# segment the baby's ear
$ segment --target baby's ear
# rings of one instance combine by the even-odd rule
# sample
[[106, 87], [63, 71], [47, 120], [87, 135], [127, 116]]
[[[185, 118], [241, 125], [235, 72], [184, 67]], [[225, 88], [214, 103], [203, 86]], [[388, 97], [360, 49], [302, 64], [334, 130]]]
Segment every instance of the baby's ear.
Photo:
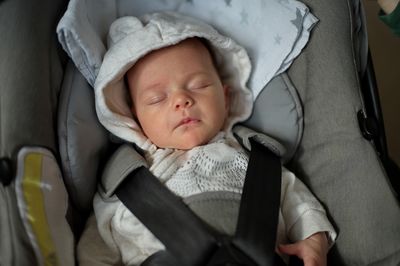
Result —
[[132, 99], [130, 99], [129, 106], [130, 109], [134, 119], [138, 118], [137, 117], [136, 109], [134, 103]]
[[126, 93], [126, 101], [134, 118], [136, 118], [136, 112], [133, 100], [133, 95], [132, 97], [131, 89], [129, 85], [129, 82], [127, 74], [125, 74], [124, 77], [124, 82]]
[[136, 119], [137, 117], [135, 105], [130, 92], [129, 91], [129, 87], [127, 88], [128, 92], [126, 96], [126, 102], [132, 114], [132, 117]]
[[226, 84], [223, 84], [223, 87], [225, 99], [225, 108], [228, 112], [229, 109], [230, 103], [230, 86]]

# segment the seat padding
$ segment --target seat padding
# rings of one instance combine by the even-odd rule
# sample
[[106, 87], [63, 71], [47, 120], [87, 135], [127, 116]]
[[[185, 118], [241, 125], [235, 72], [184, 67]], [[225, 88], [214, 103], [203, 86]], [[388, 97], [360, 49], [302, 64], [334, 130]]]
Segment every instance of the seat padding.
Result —
[[299, 92], [304, 108], [304, 129], [303, 138], [293, 161], [294, 169], [327, 208], [338, 230], [339, 236], [328, 261], [333, 265], [397, 265], [400, 261], [400, 209], [372, 143], [363, 138], [358, 126], [357, 112], [363, 108], [352, 45], [352, 18], [348, 9], [348, 0], [320, 1], [306, 0], [314, 14], [321, 19], [307, 47], [289, 70], [289, 75]]

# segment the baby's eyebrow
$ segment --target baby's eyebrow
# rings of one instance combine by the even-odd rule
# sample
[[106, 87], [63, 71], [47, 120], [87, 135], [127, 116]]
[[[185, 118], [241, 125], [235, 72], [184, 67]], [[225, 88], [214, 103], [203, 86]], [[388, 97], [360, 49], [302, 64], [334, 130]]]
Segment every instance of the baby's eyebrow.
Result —
[[162, 89], [164, 87], [162, 83], [158, 82], [157, 83], [153, 83], [146, 86], [141, 90], [141, 93], [144, 93], [150, 91]]
[[150, 84], [139, 89], [136, 94], [139, 98], [147, 97], [149, 94], [153, 94], [159, 92], [164, 88], [162, 84], [163, 83], [153, 83], [155, 84]]
[[198, 72], [194, 72], [188, 75], [189, 80], [190, 79], [200, 77], [208, 77], [210, 74], [206, 71], [196, 71]]

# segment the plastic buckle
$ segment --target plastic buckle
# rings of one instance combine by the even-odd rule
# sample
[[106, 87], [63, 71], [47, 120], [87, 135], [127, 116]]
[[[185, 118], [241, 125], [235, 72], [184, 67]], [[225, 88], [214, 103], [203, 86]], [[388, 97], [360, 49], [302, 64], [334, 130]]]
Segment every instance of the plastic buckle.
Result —
[[11, 182], [13, 177], [13, 174], [11, 160], [7, 158], [0, 158], [0, 180], [1, 182], [4, 186], [8, 186]]
[[377, 121], [374, 117], [367, 117], [364, 111], [360, 110], [357, 114], [358, 121], [360, 129], [364, 138], [368, 140], [372, 140], [377, 138], [379, 135], [379, 129]]

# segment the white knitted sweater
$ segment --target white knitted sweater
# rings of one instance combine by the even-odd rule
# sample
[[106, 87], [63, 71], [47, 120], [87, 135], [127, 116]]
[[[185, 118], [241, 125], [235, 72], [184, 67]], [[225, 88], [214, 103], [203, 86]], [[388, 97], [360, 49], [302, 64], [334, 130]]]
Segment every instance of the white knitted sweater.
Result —
[[248, 162], [248, 157], [246, 153], [236, 141], [232, 140], [229, 141], [224, 138], [224, 133], [220, 132], [209, 144], [196, 147], [188, 151], [184, 151], [169, 149], [158, 149], [155, 153], [147, 155], [147, 161], [150, 162], [150, 171], [156, 176], [173, 192], [177, 195], [183, 198], [199, 193], [213, 191], [227, 191], [241, 193]]

